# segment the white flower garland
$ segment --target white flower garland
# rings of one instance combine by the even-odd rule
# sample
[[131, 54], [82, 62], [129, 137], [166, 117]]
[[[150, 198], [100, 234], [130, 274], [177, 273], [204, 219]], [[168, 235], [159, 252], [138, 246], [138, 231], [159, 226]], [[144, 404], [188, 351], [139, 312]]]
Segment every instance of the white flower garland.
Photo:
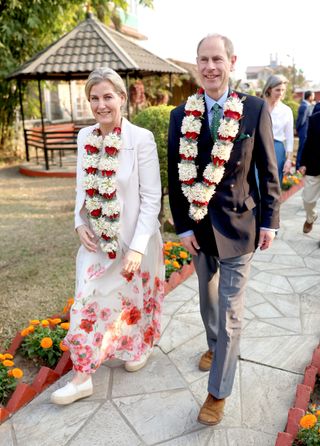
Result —
[[198, 152], [197, 140], [201, 130], [203, 115], [205, 110], [204, 89], [199, 89], [197, 93], [188, 98], [185, 108], [186, 115], [183, 119], [181, 129], [183, 136], [180, 140], [179, 151], [181, 160], [178, 164], [179, 178], [182, 184], [182, 191], [190, 204], [189, 211], [189, 215], [194, 221], [199, 221], [207, 215], [209, 202], [214, 194], [216, 187], [222, 179], [225, 171], [224, 164], [229, 160], [234, 140], [239, 130], [239, 121], [242, 117], [243, 109], [243, 99], [239, 99], [238, 95], [234, 92], [228, 97], [223, 107], [224, 113], [224, 118], [220, 120], [220, 124], [218, 130], [218, 139], [214, 144], [211, 153], [212, 162], [207, 165], [203, 173], [203, 180], [196, 183], [197, 169], [195, 162]]
[[99, 243], [102, 251], [108, 254], [109, 258], [114, 259], [118, 250], [119, 219], [120, 215], [120, 204], [116, 196], [116, 182], [115, 178], [119, 162], [118, 159], [118, 153], [121, 147], [121, 129], [117, 126], [113, 132], [107, 135], [103, 139], [98, 128], [88, 135], [85, 144], [85, 151], [82, 166], [85, 171], [83, 186], [87, 194], [85, 204], [92, 229], [99, 239]]

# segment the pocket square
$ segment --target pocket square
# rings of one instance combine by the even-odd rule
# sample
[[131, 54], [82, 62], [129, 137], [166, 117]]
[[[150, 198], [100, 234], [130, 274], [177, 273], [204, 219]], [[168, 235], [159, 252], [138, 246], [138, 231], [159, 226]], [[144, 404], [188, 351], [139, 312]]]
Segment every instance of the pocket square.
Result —
[[241, 141], [243, 140], [251, 137], [251, 135], [247, 134], [241, 133], [237, 139], [236, 138], [235, 142]]

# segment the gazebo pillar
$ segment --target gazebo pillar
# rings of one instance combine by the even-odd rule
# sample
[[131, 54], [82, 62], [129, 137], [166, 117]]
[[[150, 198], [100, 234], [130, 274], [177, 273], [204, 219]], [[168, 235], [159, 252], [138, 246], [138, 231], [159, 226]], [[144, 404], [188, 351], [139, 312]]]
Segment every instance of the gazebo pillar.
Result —
[[21, 80], [19, 77], [17, 81], [18, 85], [19, 96], [20, 110], [22, 120], [23, 130], [24, 139], [25, 145], [26, 159], [28, 162], [30, 158], [29, 155], [29, 150], [28, 143], [25, 126], [24, 112], [23, 107], [23, 106], [22, 85]]
[[41, 88], [41, 81], [39, 77], [38, 79], [38, 87], [40, 106], [41, 119], [42, 131], [43, 143], [44, 147], [45, 165], [46, 170], [49, 170], [49, 164], [47, 147], [46, 142], [46, 138], [44, 122], [43, 109], [43, 104]]

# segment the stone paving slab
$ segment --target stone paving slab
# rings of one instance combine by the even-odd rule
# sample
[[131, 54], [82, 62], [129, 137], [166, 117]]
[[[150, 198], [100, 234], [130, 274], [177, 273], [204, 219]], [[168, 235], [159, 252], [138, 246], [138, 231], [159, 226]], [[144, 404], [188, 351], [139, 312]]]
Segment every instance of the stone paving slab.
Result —
[[145, 368], [135, 373], [126, 373], [121, 361], [104, 363], [94, 376], [94, 395], [64, 408], [50, 404], [50, 393], [70, 380], [71, 373], [67, 374], [0, 426], [0, 446], [182, 446], [273, 446], [278, 432], [284, 429], [288, 411], [294, 399], [297, 384], [302, 382], [305, 367], [310, 361], [313, 349], [320, 341], [320, 250], [318, 244], [320, 237], [320, 220], [316, 223], [312, 232], [306, 236], [301, 233], [305, 218], [300, 191], [281, 206], [282, 225], [271, 250], [255, 252], [245, 303], [245, 314], [243, 334], [233, 393], [227, 400], [224, 420], [216, 427], [205, 427], [197, 422], [198, 411], [207, 394], [208, 372], [202, 372], [197, 368], [201, 353], [206, 350], [206, 338], [199, 312], [198, 282], [195, 273], [165, 297], [162, 321], [162, 338]]

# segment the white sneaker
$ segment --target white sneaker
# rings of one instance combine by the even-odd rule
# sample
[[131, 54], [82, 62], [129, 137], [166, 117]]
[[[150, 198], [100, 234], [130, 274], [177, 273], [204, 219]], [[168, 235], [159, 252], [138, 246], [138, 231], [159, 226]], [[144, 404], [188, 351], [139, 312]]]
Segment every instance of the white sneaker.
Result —
[[124, 366], [126, 371], [130, 372], [134, 372], [139, 370], [145, 366], [147, 362], [148, 358], [149, 358], [153, 351], [153, 348], [152, 348], [142, 355], [141, 356], [139, 360], [135, 361], [126, 361]]
[[66, 405], [71, 403], [79, 399], [92, 395], [93, 390], [92, 380], [90, 376], [84, 383], [79, 384], [75, 384], [71, 382], [68, 383], [63, 387], [59, 389], [52, 393], [51, 398], [51, 402], [60, 405]]

